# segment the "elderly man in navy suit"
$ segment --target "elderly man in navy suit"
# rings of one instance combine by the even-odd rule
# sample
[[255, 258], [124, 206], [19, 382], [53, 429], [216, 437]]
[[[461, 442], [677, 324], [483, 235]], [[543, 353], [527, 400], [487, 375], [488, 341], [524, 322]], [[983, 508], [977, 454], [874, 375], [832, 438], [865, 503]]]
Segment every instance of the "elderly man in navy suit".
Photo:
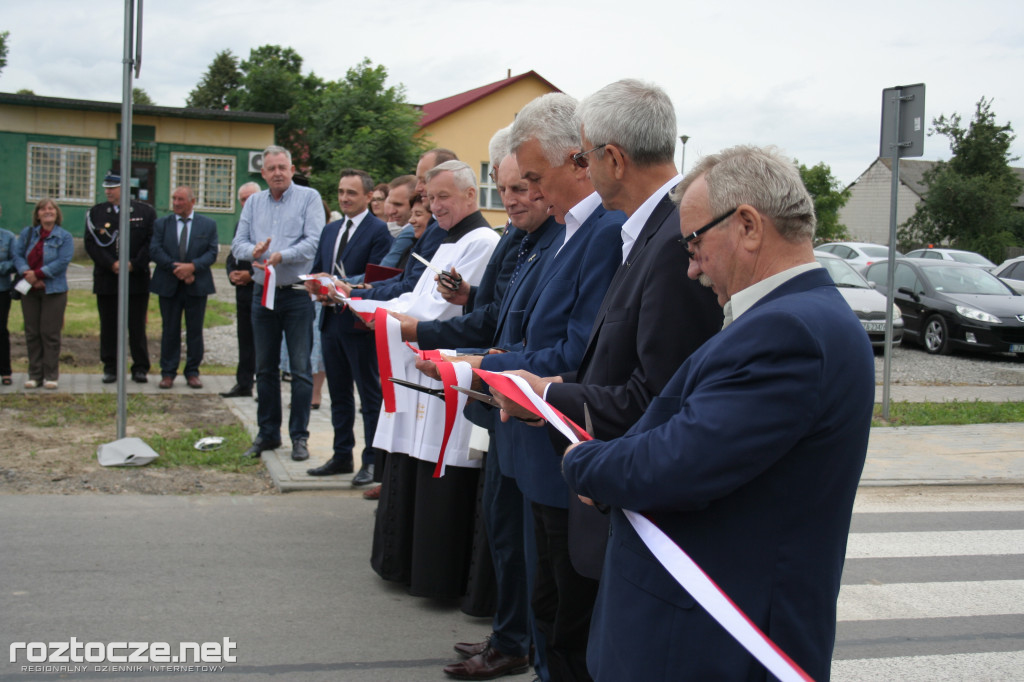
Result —
[[[376, 428], [382, 396], [373, 334], [363, 325], [356, 325], [355, 315], [341, 306], [325, 307], [321, 319], [321, 343], [332, 405], [332, 422], [334, 429], [333, 457], [322, 465], [308, 470], [308, 475], [321, 476], [351, 473], [355, 467], [353, 462], [355, 405], [352, 385], [354, 380], [359, 393], [365, 443], [360, 469], [352, 481], [353, 486], [365, 485], [373, 481], [374, 452], [371, 445]], [[368, 211], [374, 184], [369, 174], [362, 170], [346, 169], [341, 171], [338, 186], [338, 199], [343, 218], [327, 225], [322, 233], [313, 264], [313, 270], [342, 277], [362, 274], [369, 263], [377, 264], [387, 255], [393, 240], [385, 223]], [[319, 292], [319, 283], [307, 280], [307, 289], [315, 295]]]
[[184, 311], [186, 334], [186, 358], [184, 373], [188, 386], [196, 389], [203, 388], [198, 372], [204, 353], [202, 328], [205, 314], [207, 296], [215, 292], [211, 268], [216, 259], [218, 251], [217, 227], [213, 220], [194, 212], [196, 200], [192, 187], [178, 186], [172, 193], [173, 213], [155, 222], [149, 253], [155, 267], [150, 284], [151, 292], [158, 295], [163, 326], [160, 363], [162, 377], [159, 386], [162, 390], [172, 388], [180, 360], [181, 317]]
[[673, 579], [623, 513], [624, 509], [643, 513], [693, 559], [751, 621], [814, 680], [828, 680], [836, 623], [836, 606], [854, 497], [865, 458], [874, 394], [873, 352], [856, 319], [813, 254], [814, 207], [794, 164], [773, 149], [737, 147], [703, 159], [678, 188], [681, 230], [690, 256], [689, 276], [711, 285], [725, 309], [726, 327], [687, 360], [633, 428], [622, 438], [572, 446], [562, 461], [567, 482], [581, 495], [612, 506], [612, 530], [592, 626], [588, 665], [598, 680], [764, 680], [768, 673]]

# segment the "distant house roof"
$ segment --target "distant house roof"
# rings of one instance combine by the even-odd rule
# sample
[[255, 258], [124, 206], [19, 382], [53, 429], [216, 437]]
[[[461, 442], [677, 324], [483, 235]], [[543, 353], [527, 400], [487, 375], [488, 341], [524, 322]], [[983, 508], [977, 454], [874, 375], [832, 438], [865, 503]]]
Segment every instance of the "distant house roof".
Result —
[[[183, 108], [143, 105], [134, 105], [133, 110], [134, 115], [149, 115], [193, 119], [230, 121], [269, 124], [279, 124], [288, 120], [288, 115], [283, 113], [271, 113], [190, 108]], [[0, 104], [6, 104], [61, 109], [121, 113], [121, 103], [71, 99], [20, 94], [0, 93]]]
[[[923, 178], [924, 174], [937, 165], [936, 161], [901, 159], [899, 165], [899, 180], [917, 195], [923, 197], [928, 188]], [[1024, 208], [1024, 192], [1014, 201], [1014, 208]], [[1024, 184], [1024, 168], [1011, 167], [1018, 177]], [[877, 160], [891, 171], [891, 158], [881, 157]]]
[[525, 73], [511, 77], [433, 102], [421, 105], [420, 108], [423, 112], [423, 116], [420, 121], [420, 126], [424, 127], [467, 106], [476, 101], [526, 78], [532, 77], [537, 79], [549, 87], [555, 92], [562, 91], [532, 70]]

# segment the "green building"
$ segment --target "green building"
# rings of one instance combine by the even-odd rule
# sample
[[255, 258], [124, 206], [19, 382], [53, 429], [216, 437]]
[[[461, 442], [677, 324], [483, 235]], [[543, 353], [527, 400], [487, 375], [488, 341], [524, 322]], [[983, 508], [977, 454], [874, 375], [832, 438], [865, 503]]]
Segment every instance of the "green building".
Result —
[[[0, 226], [16, 233], [31, 222], [32, 207], [42, 198], [55, 198], [64, 215], [63, 227], [79, 238], [83, 235], [87, 208], [106, 199], [100, 185], [107, 170], [121, 171], [121, 104], [15, 94], [0, 93], [0, 203], [3, 209]], [[198, 196], [195, 210], [217, 221], [220, 244], [229, 243], [241, 208], [236, 195], [237, 186], [251, 180], [260, 181], [261, 150], [274, 142], [274, 126], [287, 120], [287, 115], [136, 105], [133, 113], [131, 183], [132, 198], [151, 204], [160, 217], [170, 212], [173, 187], [189, 184]]]

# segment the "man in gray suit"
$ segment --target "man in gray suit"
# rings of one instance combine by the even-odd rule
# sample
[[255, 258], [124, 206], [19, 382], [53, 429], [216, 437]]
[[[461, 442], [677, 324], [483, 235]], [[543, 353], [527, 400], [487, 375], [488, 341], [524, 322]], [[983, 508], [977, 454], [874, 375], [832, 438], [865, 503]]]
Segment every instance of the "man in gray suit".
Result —
[[162, 390], [172, 388], [180, 360], [181, 317], [184, 312], [186, 332], [186, 358], [184, 373], [188, 386], [195, 389], [203, 388], [198, 372], [204, 353], [202, 330], [207, 296], [215, 292], [211, 269], [218, 252], [217, 226], [213, 220], [193, 212], [196, 200], [192, 187], [178, 186], [172, 194], [173, 213], [156, 221], [150, 248], [150, 257], [156, 266], [150, 283], [150, 291], [158, 295], [163, 325], [160, 364], [162, 378], [159, 385]]

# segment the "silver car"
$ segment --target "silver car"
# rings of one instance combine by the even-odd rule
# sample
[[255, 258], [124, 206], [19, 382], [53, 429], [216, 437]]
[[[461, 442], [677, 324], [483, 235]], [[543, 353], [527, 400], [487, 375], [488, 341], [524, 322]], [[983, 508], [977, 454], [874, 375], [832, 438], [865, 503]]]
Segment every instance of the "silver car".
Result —
[[[874, 347], [879, 348], [884, 346], [885, 340], [886, 298], [840, 257], [825, 253], [815, 252], [816, 260], [827, 269], [843, 297], [858, 317]], [[902, 338], [904, 325], [900, 308], [894, 304], [893, 313], [893, 344], [899, 343]]]

